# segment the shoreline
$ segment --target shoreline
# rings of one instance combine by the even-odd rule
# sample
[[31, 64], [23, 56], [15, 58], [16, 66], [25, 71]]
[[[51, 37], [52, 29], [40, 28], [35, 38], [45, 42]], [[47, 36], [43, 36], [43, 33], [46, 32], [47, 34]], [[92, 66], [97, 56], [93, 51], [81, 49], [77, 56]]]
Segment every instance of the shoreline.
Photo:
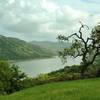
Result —
[[37, 60], [46, 59], [58, 57], [59, 56], [53, 56], [49, 57], [44, 57], [36, 58], [24, 59], [12, 60], [6, 60], [10, 63], [14, 63], [18, 62], [27, 61]]

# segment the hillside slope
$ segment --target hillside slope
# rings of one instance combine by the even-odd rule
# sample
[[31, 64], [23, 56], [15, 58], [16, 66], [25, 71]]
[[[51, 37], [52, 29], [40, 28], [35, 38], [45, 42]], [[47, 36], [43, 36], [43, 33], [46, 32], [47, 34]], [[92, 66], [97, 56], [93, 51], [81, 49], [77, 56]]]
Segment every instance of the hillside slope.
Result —
[[0, 100], [100, 100], [100, 78], [95, 78], [97, 79], [91, 79], [81, 80], [66, 82], [55, 83], [49, 84], [38, 86], [28, 89], [12, 94], [8, 96], [0, 96]]
[[67, 42], [68, 43], [64, 42], [60, 43], [58, 42], [44, 41], [33, 41], [29, 43], [36, 45], [37, 45], [41, 47], [45, 48], [51, 51], [56, 54], [59, 50], [61, 50], [66, 47], [69, 47], [71, 44]]
[[2, 36], [0, 36], [0, 59], [8, 59], [12, 60], [19, 59], [28, 59], [35, 58], [48, 57], [52, 56], [52, 53], [50, 51], [43, 48], [34, 44], [34, 45], [22, 40], [15, 38], [8, 37]]

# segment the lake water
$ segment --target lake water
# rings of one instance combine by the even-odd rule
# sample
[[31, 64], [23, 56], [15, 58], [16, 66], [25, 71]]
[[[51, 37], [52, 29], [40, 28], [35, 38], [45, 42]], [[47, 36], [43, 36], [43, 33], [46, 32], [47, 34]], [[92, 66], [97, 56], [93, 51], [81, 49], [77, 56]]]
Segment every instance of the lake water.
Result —
[[[39, 59], [31, 60], [23, 61], [15, 62], [14, 64], [18, 65], [22, 71], [26, 73], [28, 75], [32, 77], [34, 77], [42, 73], [46, 73], [57, 70], [63, 68], [64, 68], [65, 65], [63, 65], [60, 58], [58, 57], [54, 57], [52, 58]], [[80, 58], [74, 59], [69, 58], [66, 65], [69, 65], [78, 64], [82, 61], [81, 60]]]

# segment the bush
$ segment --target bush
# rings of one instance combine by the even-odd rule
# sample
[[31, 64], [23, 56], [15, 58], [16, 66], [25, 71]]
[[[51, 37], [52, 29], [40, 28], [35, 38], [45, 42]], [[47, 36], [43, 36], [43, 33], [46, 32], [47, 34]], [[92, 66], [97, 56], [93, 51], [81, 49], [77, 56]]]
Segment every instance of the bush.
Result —
[[[76, 80], [81, 78], [80, 73], [80, 67], [78, 65], [68, 66], [62, 69], [46, 74], [41, 74], [35, 78], [30, 78], [25, 75], [25, 73], [21, 72], [19, 69], [19, 67], [14, 65], [10, 66], [8, 62], [4, 61], [0, 61], [0, 94], [9, 94], [23, 89], [31, 87], [38, 85], [40, 85], [52, 82], [64, 81], [71, 80]], [[100, 68], [98, 67], [99, 68], [95, 67], [88, 67], [88, 68], [85, 74], [85, 78], [96, 77], [100, 77]]]
[[[12, 93], [16, 91], [18, 91], [27, 87], [28, 87], [32, 86], [32, 82], [29, 81], [30, 79], [27, 78], [24, 72], [23, 74], [19, 69], [18, 66], [12, 65], [14, 66], [10, 66], [10, 64], [8, 62], [4, 61], [0, 61], [0, 94], [8, 94]], [[28, 83], [30, 82], [30, 84]]]

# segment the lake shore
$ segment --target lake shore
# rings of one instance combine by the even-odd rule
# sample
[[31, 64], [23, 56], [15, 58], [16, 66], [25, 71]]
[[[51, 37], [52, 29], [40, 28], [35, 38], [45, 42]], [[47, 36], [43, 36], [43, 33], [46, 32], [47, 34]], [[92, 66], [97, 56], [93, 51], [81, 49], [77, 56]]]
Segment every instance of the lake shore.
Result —
[[10, 60], [6, 60], [10, 63], [21, 62], [25, 61], [29, 61], [42, 59], [47, 59], [56, 57], [58, 56], [51, 56], [49, 57], [42, 57], [34, 58], [26, 59], [22, 59]]
[[65, 66], [69, 66], [75, 64], [79, 64], [80, 62], [80, 58], [76, 59], [77, 60], [69, 58], [67, 63], [65, 64], [62, 63], [60, 58], [57, 56], [55, 56], [51, 58], [32, 59], [31, 60], [17, 61], [11, 63], [14, 64], [18, 66], [19, 66], [19, 67], [21, 70], [22, 71], [29, 75], [30, 76], [32, 76], [33, 77], [38, 75], [42, 73], [44, 74], [47, 73], [58, 70], [65, 67]]

